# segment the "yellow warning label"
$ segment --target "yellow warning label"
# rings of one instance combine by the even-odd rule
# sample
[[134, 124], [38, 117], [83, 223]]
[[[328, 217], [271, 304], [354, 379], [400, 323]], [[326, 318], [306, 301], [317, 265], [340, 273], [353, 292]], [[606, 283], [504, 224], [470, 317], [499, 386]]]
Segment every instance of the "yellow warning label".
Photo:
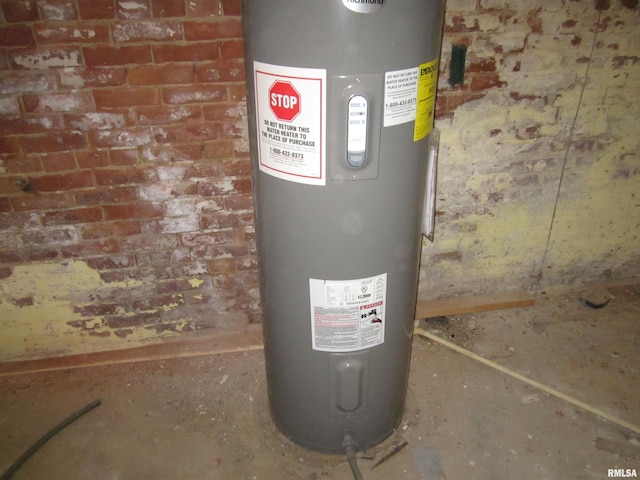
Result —
[[418, 80], [417, 95], [416, 114], [414, 130], [414, 142], [426, 137], [431, 132], [433, 125], [437, 84], [438, 64], [438, 60], [437, 60], [420, 65], [418, 69]]

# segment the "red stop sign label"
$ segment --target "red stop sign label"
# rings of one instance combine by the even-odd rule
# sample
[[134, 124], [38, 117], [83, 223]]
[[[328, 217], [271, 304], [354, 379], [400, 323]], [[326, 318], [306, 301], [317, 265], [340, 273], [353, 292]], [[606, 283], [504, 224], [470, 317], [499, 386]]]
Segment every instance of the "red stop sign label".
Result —
[[300, 112], [301, 98], [299, 93], [290, 82], [278, 80], [269, 88], [269, 104], [272, 111], [279, 120], [290, 121], [294, 119]]

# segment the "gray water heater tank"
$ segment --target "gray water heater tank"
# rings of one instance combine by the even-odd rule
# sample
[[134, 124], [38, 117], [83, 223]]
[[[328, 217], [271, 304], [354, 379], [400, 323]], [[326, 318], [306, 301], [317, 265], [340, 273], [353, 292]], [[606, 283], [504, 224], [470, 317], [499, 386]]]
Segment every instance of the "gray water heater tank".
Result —
[[343, 452], [346, 447], [364, 449], [383, 441], [401, 422], [407, 389], [421, 240], [421, 223], [430, 135], [432, 129], [443, 18], [444, 0], [245, 0], [243, 6], [251, 155], [252, 159], [268, 396], [273, 421], [286, 436], [306, 447], [323, 452]]

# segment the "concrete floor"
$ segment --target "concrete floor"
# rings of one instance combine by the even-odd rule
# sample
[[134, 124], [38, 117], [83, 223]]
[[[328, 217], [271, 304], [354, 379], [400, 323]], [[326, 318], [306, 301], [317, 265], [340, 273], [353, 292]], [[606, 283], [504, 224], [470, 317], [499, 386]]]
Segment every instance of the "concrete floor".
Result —
[[[640, 475], [640, 285], [608, 287], [614, 298], [603, 309], [592, 309], [580, 302], [578, 292], [538, 296], [534, 307], [435, 319], [421, 323], [428, 331], [593, 406], [593, 411], [585, 410], [430, 340], [416, 336], [414, 340], [407, 410], [401, 428], [380, 446], [360, 456], [359, 463], [365, 480], [397, 478], [410, 479], [606, 479], [610, 469], [628, 468]], [[90, 479], [95, 480], [138, 479], [352, 479], [350, 471], [342, 457], [316, 454], [293, 445], [273, 428], [267, 412], [263, 352], [247, 352], [0, 377], [0, 474], [28, 447], [58, 422], [98, 397], [103, 404], [60, 432], [18, 470], [13, 479]], [[409, 444], [375, 469], [371, 466], [404, 439]], [[598, 411], [630, 423], [631, 429], [602, 418]], [[433, 474], [420, 473], [427, 466]]]

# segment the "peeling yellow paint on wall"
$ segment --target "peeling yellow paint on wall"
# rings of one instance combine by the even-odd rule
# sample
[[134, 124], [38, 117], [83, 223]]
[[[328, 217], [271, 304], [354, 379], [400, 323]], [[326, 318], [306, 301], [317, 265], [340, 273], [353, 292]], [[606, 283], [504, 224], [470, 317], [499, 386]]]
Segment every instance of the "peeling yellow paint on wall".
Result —
[[[129, 327], [133, 332], [124, 339], [114, 336], [101, 317], [88, 318], [73, 310], [73, 305], [90, 304], [93, 298], [114, 295], [118, 290], [139, 286], [141, 282], [133, 280], [107, 283], [102, 280], [97, 272], [81, 261], [69, 261], [62, 263], [41, 263], [16, 266], [11, 276], [0, 281], [0, 360], [15, 360], [85, 353], [111, 349], [135, 347], [153, 340], [159, 341], [165, 336], [152, 329]], [[75, 321], [88, 321], [88, 330], [79, 329], [70, 324]], [[175, 308], [177, 304], [163, 305], [164, 310]]]

